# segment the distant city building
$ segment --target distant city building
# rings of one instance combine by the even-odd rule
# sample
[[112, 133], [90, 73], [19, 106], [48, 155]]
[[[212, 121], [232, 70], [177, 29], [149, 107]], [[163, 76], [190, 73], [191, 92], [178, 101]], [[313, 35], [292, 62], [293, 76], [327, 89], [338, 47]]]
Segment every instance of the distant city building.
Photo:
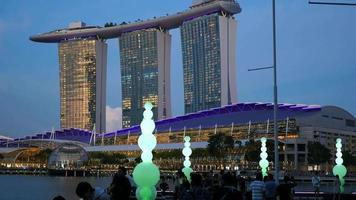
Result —
[[[52, 43], [59, 43], [60, 52], [71, 55], [67, 56], [59, 55], [61, 64], [61, 117], [61, 128], [91, 128], [95, 123], [97, 132], [105, 131], [105, 104], [106, 54], [105, 39], [119, 38], [120, 43], [121, 75], [122, 88], [123, 127], [128, 127], [140, 123], [142, 116], [142, 108], [145, 101], [151, 101], [155, 107], [153, 111], [155, 120], [163, 119], [171, 116], [170, 99], [170, 50], [171, 37], [167, 30], [181, 27], [183, 54], [183, 63], [185, 80], [185, 112], [187, 113], [228, 104], [236, 102], [235, 58], [236, 54], [236, 23], [232, 16], [242, 11], [239, 4], [233, 0], [194, 0], [192, 6], [186, 11], [146, 20], [137, 20], [133, 23], [122, 22], [118, 25], [114, 24], [105, 27], [95, 26], [87, 26], [82, 22], [72, 22], [68, 28], [60, 29], [37, 35], [30, 36], [30, 40], [37, 42]], [[83, 75], [74, 76], [77, 72], [70, 71], [87, 65], [88, 74], [96, 72], [96, 80], [85, 85], [80, 83], [87, 74], [82, 70]], [[94, 61], [90, 62], [84, 61], [89, 54], [83, 53], [82, 48], [89, 48]], [[77, 92], [69, 92], [75, 87], [87, 87], [91, 88], [82, 90], [83, 97]], [[96, 46], [85, 46], [85, 41]], [[64, 85], [74, 85], [69, 87]], [[87, 95], [84, 91], [89, 91]]]
[[104, 41], [93, 38], [84, 38], [86, 39], [81, 39], [65, 41], [60, 42], [58, 46], [59, 52], [60, 76], [60, 125], [62, 129], [71, 128], [77, 128], [89, 130], [93, 130], [95, 124], [95, 130], [100, 133], [105, 132], [106, 86], [106, 69], [107, 45]]
[[147, 102], [151, 102], [154, 107], [153, 111], [155, 120], [163, 119], [171, 116], [170, 87], [170, 56], [171, 36], [168, 32], [155, 29], [146, 29], [122, 34], [119, 39], [121, 71], [122, 95], [122, 106], [123, 112], [122, 123], [123, 127], [128, 127], [139, 124], [142, 120], [143, 105]]
[[192, 20], [184, 22], [181, 28], [181, 39], [183, 58], [184, 80], [184, 91], [185, 113], [189, 113], [226, 105], [237, 102], [236, 87], [236, 20], [230, 15], [222, 16], [217, 13], [196, 18]]

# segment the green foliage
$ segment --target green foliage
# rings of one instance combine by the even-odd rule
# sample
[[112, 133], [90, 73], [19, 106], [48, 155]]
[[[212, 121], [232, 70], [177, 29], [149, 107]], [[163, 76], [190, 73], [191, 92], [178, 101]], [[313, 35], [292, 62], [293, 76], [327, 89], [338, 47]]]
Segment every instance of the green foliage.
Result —
[[89, 159], [92, 160], [99, 160], [101, 164], [121, 164], [127, 162], [127, 157], [126, 155], [114, 152], [90, 152], [89, 155]]
[[330, 149], [329, 149], [320, 143], [318, 142], [308, 142], [308, 163], [311, 164], [317, 164], [317, 165], [325, 163], [329, 161], [331, 157], [331, 154]]
[[33, 156], [33, 159], [39, 162], [47, 162], [49, 157], [53, 150], [49, 149], [46, 149], [42, 150], [38, 153]]
[[118, 25], [117, 24], [112, 22], [108, 22], [106, 23], [105, 23], [104, 27], [110, 27]]
[[232, 136], [228, 136], [223, 133], [218, 133], [209, 137], [207, 149], [210, 155], [215, 156], [213, 157], [221, 158], [225, 157], [227, 152], [231, 151], [234, 147], [234, 143], [235, 143]]

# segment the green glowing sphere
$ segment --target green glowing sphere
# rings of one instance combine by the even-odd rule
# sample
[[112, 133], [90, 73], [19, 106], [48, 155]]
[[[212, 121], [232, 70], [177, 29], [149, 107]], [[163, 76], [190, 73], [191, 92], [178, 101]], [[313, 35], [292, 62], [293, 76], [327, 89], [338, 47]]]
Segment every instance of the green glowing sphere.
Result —
[[269, 164], [270, 163], [266, 160], [261, 160], [260, 159], [259, 164], [262, 169], [264, 168], [267, 168]]
[[342, 178], [346, 175], [347, 171], [346, 167], [343, 165], [335, 165], [333, 168], [333, 174], [336, 175], [334, 176], [339, 175], [339, 178]]
[[185, 142], [190, 142], [190, 137], [189, 136], [185, 136], [184, 139]]
[[188, 180], [190, 182], [191, 182], [191, 178], [190, 174], [194, 171], [189, 167], [184, 167], [182, 170], [182, 171]]
[[157, 193], [155, 187], [140, 187], [142, 188], [137, 188], [136, 191], [136, 197], [138, 197], [138, 199], [143, 200], [151, 200], [156, 198]]
[[156, 185], [156, 184], [159, 180], [160, 176], [160, 173], [158, 167], [152, 163], [142, 162], [136, 166], [133, 172], [133, 177], [136, 184], [141, 187], [141, 186], [145, 186], [148, 187]]

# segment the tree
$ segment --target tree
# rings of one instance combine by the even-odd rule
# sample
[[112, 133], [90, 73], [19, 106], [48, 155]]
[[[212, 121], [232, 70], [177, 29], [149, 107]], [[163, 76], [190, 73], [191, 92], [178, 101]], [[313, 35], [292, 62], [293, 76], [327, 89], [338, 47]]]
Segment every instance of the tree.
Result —
[[234, 143], [235, 143], [232, 136], [228, 136], [223, 133], [216, 133], [218, 134], [209, 137], [207, 149], [208, 149], [209, 154], [215, 157], [220, 158], [224, 158], [226, 157], [226, 153], [230, 151], [234, 148]]
[[344, 162], [342, 163], [346, 166], [351, 166], [356, 165], [356, 157], [355, 157], [348, 151], [343, 151], [342, 153], [342, 157]]
[[317, 164], [317, 165], [325, 163], [329, 161], [331, 156], [330, 150], [319, 142], [308, 142], [308, 146], [307, 144], [308, 150], [308, 163], [311, 164]]
[[[246, 150], [245, 155], [245, 160], [253, 162], [257, 162], [260, 160], [261, 146], [261, 142], [259, 141], [251, 140], [247, 142], [245, 146]], [[268, 161], [273, 161], [274, 163], [274, 141], [272, 140], [267, 140], [266, 144], [268, 157], [267, 158]], [[281, 148], [282, 144], [283, 143], [279, 143], [279, 149]]]

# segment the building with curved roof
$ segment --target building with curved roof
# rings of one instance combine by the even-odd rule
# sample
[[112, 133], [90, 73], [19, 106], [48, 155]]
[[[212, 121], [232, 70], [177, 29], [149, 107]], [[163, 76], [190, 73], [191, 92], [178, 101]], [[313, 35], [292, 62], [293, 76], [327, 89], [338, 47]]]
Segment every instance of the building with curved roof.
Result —
[[65, 169], [75, 168], [79, 168], [85, 164], [88, 160], [89, 158], [87, 153], [81, 146], [73, 144], [74, 143], [64, 143], [53, 151], [50, 155], [48, 159], [48, 167], [58, 169], [58, 168]]

